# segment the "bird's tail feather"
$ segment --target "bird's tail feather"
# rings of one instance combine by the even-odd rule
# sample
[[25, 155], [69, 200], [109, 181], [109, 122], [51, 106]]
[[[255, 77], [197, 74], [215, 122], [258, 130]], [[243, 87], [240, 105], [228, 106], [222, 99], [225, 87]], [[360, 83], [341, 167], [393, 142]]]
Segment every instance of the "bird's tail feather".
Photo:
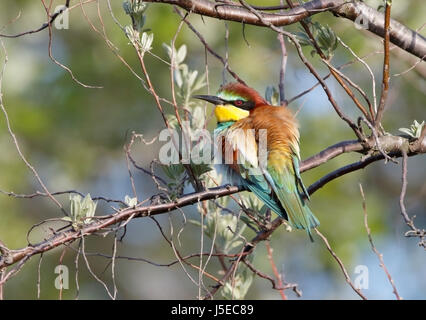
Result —
[[318, 220], [307, 205], [307, 200], [303, 199], [298, 191], [291, 193], [287, 193], [279, 195], [279, 198], [283, 197], [286, 200], [281, 202], [283, 206], [287, 213], [288, 217], [289, 224], [293, 227], [298, 229], [302, 229], [306, 230], [312, 242], [313, 241], [311, 229], [316, 228], [320, 224]]

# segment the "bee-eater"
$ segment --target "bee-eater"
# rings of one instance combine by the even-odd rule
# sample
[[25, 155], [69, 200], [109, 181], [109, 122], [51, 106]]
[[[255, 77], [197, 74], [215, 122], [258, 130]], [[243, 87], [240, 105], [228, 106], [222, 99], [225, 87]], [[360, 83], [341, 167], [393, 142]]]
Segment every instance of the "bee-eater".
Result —
[[[216, 96], [204, 95], [198, 95], [193, 97], [207, 101], [215, 105], [215, 114], [218, 123], [215, 130], [216, 142], [222, 145], [219, 151], [224, 155], [223, 160], [231, 154], [232, 161], [226, 161], [227, 174], [231, 175], [234, 183], [238, 183], [244, 186], [263, 201], [265, 205], [281, 217], [287, 220], [292, 227], [299, 229], [305, 229], [312, 240], [311, 229], [318, 226], [319, 222], [308, 206], [309, 195], [301, 179], [299, 168], [299, 137], [298, 124], [291, 111], [286, 107], [280, 107], [269, 105], [265, 99], [255, 90], [240, 83], [230, 83], [221, 87]], [[259, 160], [261, 150], [262, 137], [266, 138], [264, 144], [264, 165]]]

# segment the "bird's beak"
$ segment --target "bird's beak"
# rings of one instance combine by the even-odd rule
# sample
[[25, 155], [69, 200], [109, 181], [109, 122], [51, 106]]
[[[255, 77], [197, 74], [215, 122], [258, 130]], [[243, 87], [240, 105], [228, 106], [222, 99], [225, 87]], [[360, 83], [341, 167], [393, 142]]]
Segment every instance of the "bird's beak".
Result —
[[215, 105], [223, 105], [224, 103], [224, 101], [220, 98], [216, 96], [208, 95], [194, 95], [193, 98], [200, 99], [211, 103]]

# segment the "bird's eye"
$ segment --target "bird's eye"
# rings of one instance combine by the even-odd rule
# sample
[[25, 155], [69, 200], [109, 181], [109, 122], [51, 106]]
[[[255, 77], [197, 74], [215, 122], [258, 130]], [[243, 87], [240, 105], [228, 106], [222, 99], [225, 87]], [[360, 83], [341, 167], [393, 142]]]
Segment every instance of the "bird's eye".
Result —
[[242, 106], [244, 102], [243, 100], [237, 100], [233, 103], [237, 106]]

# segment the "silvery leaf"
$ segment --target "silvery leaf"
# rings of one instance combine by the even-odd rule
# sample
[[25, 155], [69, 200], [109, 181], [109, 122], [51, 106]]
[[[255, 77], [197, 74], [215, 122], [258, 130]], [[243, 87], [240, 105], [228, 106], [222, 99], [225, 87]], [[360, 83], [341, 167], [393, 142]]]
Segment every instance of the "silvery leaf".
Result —
[[188, 88], [192, 88], [193, 85], [198, 74], [198, 72], [199, 71], [195, 70], [193, 71], [189, 74], [188, 81]]
[[398, 130], [412, 137], [414, 137], [414, 136], [411, 130], [407, 128], [399, 128]]
[[176, 85], [180, 88], [182, 87], [183, 83], [182, 77], [181, 73], [179, 69], [174, 69], [174, 78]]
[[166, 52], [169, 57], [169, 59], [171, 59], [172, 51], [171, 46], [170, 46], [165, 43], [162, 44], [162, 45]]
[[187, 48], [185, 44], [184, 44], [177, 50], [176, 57], [176, 62], [178, 65], [182, 63], [185, 60], [187, 52]]
[[142, 52], [150, 51], [153, 48], [151, 47], [153, 40], [154, 34], [152, 33], [148, 35], [146, 32], [143, 32], [141, 38], [141, 48]]
[[124, 201], [127, 205], [129, 207], [134, 207], [136, 206], [138, 201], [137, 198], [138, 197], [133, 197], [133, 198], [127, 195], [126, 194]]

